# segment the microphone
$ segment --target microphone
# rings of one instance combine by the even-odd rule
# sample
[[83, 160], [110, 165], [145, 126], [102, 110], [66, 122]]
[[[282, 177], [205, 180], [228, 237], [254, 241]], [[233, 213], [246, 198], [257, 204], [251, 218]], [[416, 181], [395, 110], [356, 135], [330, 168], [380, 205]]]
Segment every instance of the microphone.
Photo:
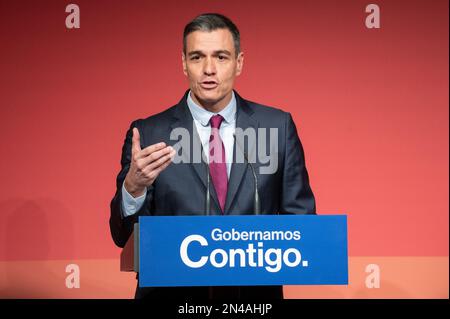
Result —
[[202, 159], [204, 160], [206, 168], [206, 180], [207, 178], [206, 184], [205, 203], [205, 215], [208, 216], [210, 215], [210, 173], [209, 164], [206, 157], [204, 151], [202, 143], [201, 145], [201, 149]]
[[208, 216], [210, 215], [210, 176], [209, 163], [206, 163], [206, 174], [207, 178], [206, 197], [206, 201], [205, 199], [206, 204], [205, 211], [205, 215]]
[[250, 166], [254, 181], [254, 214], [256, 215], [260, 215], [260, 202], [258, 188], [258, 179], [256, 173], [256, 172], [253, 166], [248, 160], [247, 154], [245, 151], [238, 142], [236, 138], [235, 133], [233, 133], [233, 137], [236, 143], [236, 144], [243, 153], [245, 161], [247, 162], [247, 167]]

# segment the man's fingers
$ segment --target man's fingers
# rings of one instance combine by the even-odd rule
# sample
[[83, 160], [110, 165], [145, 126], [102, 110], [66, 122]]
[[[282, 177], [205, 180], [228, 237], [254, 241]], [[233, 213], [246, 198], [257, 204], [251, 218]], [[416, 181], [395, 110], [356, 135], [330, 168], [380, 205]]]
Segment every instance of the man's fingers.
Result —
[[[144, 167], [158, 160], [167, 154], [171, 153], [173, 149], [171, 146], [168, 146], [161, 149], [155, 151], [151, 153], [151, 154], [140, 159], [141, 163], [140, 164]], [[142, 150], [140, 154], [144, 154], [144, 150]]]
[[159, 165], [155, 170], [156, 172], [156, 176], [158, 176], [161, 171], [162, 171], [169, 166], [172, 161], [173, 157], [174, 156], [170, 156], [170, 154], [164, 157], [165, 158], [167, 157], [163, 163], [164, 164]]
[[162, 166], [167, 165], [169, 165], [173, 158], [175, 154], [175, 150], [172, 149], [169, 153], [163, 156], [149, 165], [151, 169], [158, 169]]
[[140, 157], [145, 157], [150, 155], [155, 152], [163, 149], [167, 146], [166, 145], [164, 142], [160, 142], [160, 143], [153, 144], [143, 149], [142, 150], [140, 155], [142, 156]]
[[158, 171], [158, 174], [163, 169], [169, 165], [172, 161], [176, 153], [176, 151], [172, 149], [173, 150], [158, 159], [152, 162], [144, 169], [144, 173], [147, 174], [153, 171], [153, 172]]
[[141, 151], [140, 140], [140, 135], [138, 129], [134, 127], [132, 131], [133, 131], [132, 142], [132, 153], [136, 153]]
[[[157, 151], [164, 148], [166, 144], [163, 142], [154, 144], [148, 146], [145, 148], [133, 153], [135, 161], [136, 160], [137, 160], [148, 157], [148, 156]], [[143, 166], [147, 165], [147, 162], [152, 162], [151, 161], [152, 158], [150, 158], [150, 161], [148, 160], [147, 159]]]

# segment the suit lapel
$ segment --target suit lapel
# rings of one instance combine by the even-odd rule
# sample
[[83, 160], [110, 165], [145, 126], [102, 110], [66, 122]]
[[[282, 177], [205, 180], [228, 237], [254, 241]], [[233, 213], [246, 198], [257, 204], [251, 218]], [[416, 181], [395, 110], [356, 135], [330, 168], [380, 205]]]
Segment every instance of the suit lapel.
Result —
[[[236, 145], [236, 138], [233, 147], [233, 162], [229, 179], [227, 195], [225, 206], [225, 212], [229, 213], [229, 210], [244, 176], [245, 176], [249, 168], [247, 166], [247, 162], [237, 163], [236, 160], [238, 151], [241, 155], [244, 151], [248, 154], [256, 151], [256, 145], [251, 145], [250, 150], [243, 145]], [[258, 123], [252, 116], [254, 112], [250, 108], [244, 99], [243, 99], [235, 92], [237, 103], [236, 128], [240, 128], [244, 131], [249, 128], [254, 129], [257, 134]]]
[[[207, 168], [206, 164], [203, 160], [199, 163], [194, 163], [194, 143], [198, 143], [195, 145], [201, 145], [200, 138], [196, 129], [194, 129], [194, 123], [193, 118], [191, 114], [187, 105], [187, 95], [189, 91], [187, 91], [174, 110], [174, 120], [171, 125], [171, 129], [181, 128], [185, 128], [189, 132], [190, 144], [190, 158], [186, 158], [188, 157], [185, 151], [182, 155], [184, 156], [183, 161], [191, 166], [194, 171], [204, 187], [202, 191], [206, 192], [206, 184]], [[216, 193], [211, 179], [210, 190], [211, 197], [215, 203], [218, 209], [220, 210], [220, 206]]]

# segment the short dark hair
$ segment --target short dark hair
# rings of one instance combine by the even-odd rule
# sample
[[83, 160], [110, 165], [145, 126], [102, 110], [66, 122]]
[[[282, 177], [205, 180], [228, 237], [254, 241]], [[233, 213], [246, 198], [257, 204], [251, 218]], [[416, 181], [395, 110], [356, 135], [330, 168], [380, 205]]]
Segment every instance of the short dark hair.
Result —
[[223, 15], [216, 13], [206, 13], [200, 15], [195, 18], [185, 26], [183, 36], [183, 52], [186, 53], [186, 39], [189, 34], [196, 31], [205, 31], [210, 32], [219, 29], [228, 29], [231, 33], [233, 38], [236, 56], [240, 53], [240, 34], [238, 29], [234, 23], [228, 18]]

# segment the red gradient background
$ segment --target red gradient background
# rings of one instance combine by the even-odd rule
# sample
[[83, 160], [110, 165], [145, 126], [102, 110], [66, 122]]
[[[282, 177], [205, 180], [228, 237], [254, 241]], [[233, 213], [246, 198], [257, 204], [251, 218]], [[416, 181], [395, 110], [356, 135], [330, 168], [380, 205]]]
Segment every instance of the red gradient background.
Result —
[[220, 12], [230, 17], [240, 28], [245, 61], [243, 73], [238, 80], [236, 89], [245, 98], [292, 112], [306, 153], [306, 160], [319, 214], [348, 214], [349, 256], [448, 256], [449, 248], [449, 90], [448, 1], [375, 1], [381, 7], [381, 29], [365, 28], [365, 8], [369, 1], [175, 1], [76, 1], [81, 12], [81, 29], [68, 30], [65, 25], [65, 8], [69, 1], [0, 1], [0, 132], [2, 140], [2, 155], [0, 159], [0, 261], [99, 259], [118, 258], [120, 250], [113, 244], [109, 231], [109, 203], [114, 193], [124, 135], [132, 120], [155, 114], [178, 102], [188, 85], [181, 68], [182, 29], [189, 20], [202, 12]]

